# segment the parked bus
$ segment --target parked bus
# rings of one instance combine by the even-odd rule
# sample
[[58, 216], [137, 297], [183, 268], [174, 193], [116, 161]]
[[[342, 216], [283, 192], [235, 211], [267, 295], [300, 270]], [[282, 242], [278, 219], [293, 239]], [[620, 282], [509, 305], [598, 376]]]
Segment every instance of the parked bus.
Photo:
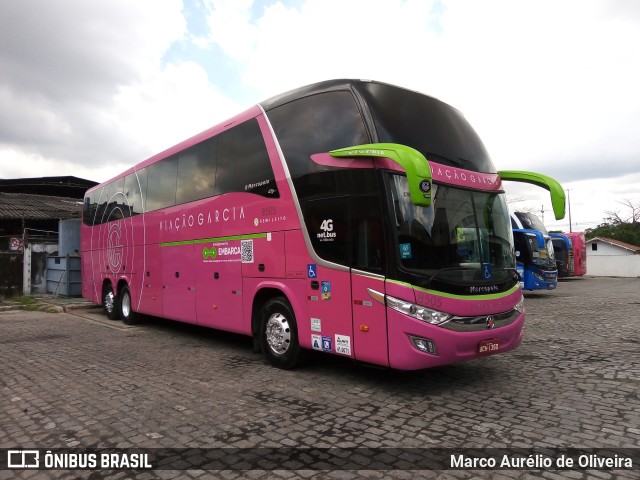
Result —
[[552, 241], [558, 274], [558, 278], [574, 277], [574, 252], [572, 242], [568, 235], [559, 233], [548, 233]]
[[541, 221], [536, 215], [526, 212], [514, 212], [510, 215], [514, 238], [517, 268], [520, 279], [520, 285], [523, 290], [549, 290], [557, 288], [558, 271], [552, 239]]
[[582, 276], [587, 274], [587, 258], [586, 241], [584, 232], [571, 232], [562, 234], [566, 236], [571, 240], [573, 253], [573, 263], [574, 265], [573, 276]]
[[564, 192], [557, 182], [543, 175], [513, 171], [497, 172], [482, 142], [459, 111], [432, 97], [381, 82], [333, 79], [278, 95], [137, 165], [86, 193], [82, 231], [83, 297], [103, 306], [108, 317], [132, 324], [143, 313], [247, 335], [275, 367], [294, 368], [304, 350], [315, 350], [396, 369], [420, 369], [507, 351], [521, 344], [524, 319], [523, 298], [516, 275], [512, 236], [502, 180], [532, 182], [549, 189], [559, 216], [564, 216]]

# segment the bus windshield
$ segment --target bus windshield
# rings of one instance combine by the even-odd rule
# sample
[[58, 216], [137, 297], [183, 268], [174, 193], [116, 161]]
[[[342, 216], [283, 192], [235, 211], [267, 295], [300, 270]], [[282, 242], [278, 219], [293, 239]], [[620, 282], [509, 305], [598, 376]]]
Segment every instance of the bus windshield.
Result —
[[375, 125], [378, 142], [402, 144], [414, 148], [423, 154], [427, 159], [441, 164], [473, 171], [491, 173], [495, 172], [495, 168], [487, 151], [478, 135], [462, 114], [454, 108], [434, 98], [407, 90], [383, 84], [371, 82], [361, 84], [361, 93], [365, 99], [369, 108]]
[[504, 194], [474, 191], [434, 184], [432, 205], [428, 207], [418, 207], [411, 202], [406, 175], [389, 174], [388, 181], [394, 210], [393, 215], [401, 269], [428, 278], [427, 285], [437, 277], [438, 283], [459, 286], [468, 286], [484, 284], [512, 283], [515, 261], [512, 247], [513, 239]]
[[546, 270], [552, 270], [556, 268], [555, 260], [556, 261], [552, 238], [544, 237], [544, 246], [540, 246], [537, 238], [535, 234], [520, 230], [520, 231], [513, 232], [514, 236], [515, 249], [519, 254], [519, 261], [525, 264], [531, 264], [539, 268]]
[[552, 241], [553, 240], [545, 236], [545, 248], [539, 248], [535, 239], [529, 241], [532, 249], [533, 260], [533, 264], [537, 266], [545, 269], [554, 268], [556, 267], [555, 260], [555, 253]]
[[544, 225], [537, 216], [527, 212], [514, 212], [516, 216], [520, 221], [525, 229], [538, 230], [544, 235], [548, 233]]

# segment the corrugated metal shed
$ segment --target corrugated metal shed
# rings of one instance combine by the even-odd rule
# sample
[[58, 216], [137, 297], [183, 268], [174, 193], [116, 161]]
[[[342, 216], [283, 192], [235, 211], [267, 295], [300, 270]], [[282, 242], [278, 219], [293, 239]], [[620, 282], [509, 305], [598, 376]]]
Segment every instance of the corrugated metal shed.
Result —
[[82, 214], [82, 200], [74, 198], [60, 197], [54, 197], [39, 195], [16, 193], [6, 193], [0, 192], [0, 219], [14, 219], [37, 220], [64, 219], [81, 218]]
[[0, 192], [13, 193], [21, 193], [52, 196], [76, 198], [83, 198], [85, 191], [98, 184], [94, 181], [83, 179], [72, 176], [57, 176], [55, 177], [25, 178], [9, 179], [0, 179]]

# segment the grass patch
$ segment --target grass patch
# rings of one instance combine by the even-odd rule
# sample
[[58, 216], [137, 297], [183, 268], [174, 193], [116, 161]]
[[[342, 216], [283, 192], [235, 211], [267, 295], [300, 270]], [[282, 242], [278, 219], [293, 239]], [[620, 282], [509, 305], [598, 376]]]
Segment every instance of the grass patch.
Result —
[[16, 295], [9, 300], [1, 303], [7, 305], [22, 306], [22, 310], [31, 311], [42, 311], [52, 313], [59, 313], [59, 309], [53, 306], [49, 305], [45, 303], [41, 303], [36, 297], [28, 295]]
[[38, 303], [35, 297], [22, 295], [24, 296], [18, 296], [14, 298], [15, 301], [20, 304], [26, 307], [30, 306], [34, 306]]

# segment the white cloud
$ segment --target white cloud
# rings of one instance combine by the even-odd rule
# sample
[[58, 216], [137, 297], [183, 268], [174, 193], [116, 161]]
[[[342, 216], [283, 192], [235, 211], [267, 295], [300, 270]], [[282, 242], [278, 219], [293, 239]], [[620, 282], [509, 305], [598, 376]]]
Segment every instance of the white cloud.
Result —
[[[190, 62], [163, 65], [163, 58], [171, 45], [186, 37], [186, 22], [182, 14], [182, 2], [178, 0], [158, 2], [152, 0], [116, 1], [90, 5], [83, 0], [52, 2], [2, 2], [0, 16], [3, 20], [0, 41], [11, 48], [0, 51], [0, 152], [0, 177], [86, 174], [86, 178], [102, 181], [163, 148], [192, 135], [235, 112], [237, 108], [210, 84], [206, 73], [201, 66]], [[25, 30], [24, 17], [29, 17], [30, 30]]]
[[634, 61], [640, 38], [637, 15], [622, 15], [606, 1], [557, 2], [549, 0], [533, 2], [456, 0], [452, 1], [375, 1], [307, 0], [287, 9], [280, 1], [266, 7], [259, 18], [251, 19], [251, 1], [233, 2], [210, 1], [216, 6], [210, 10], [211, 40], [232, 58], [241, 62], [241, 77], [246, 86], [267, 97], [298, 86], [329, 78], [370, 78], [394, 83], [431, 94], [459, 108], [479, 131], [500, 168], [538, 168], [563, 175], [558, 161], [577, 163], [610, 156], [621, 157], [621, 175], [634, 167], [628, 163], [640, 148], [635, 130], [640, 114], [635, 85], [640, 84], [640, 62]]
[[255, 47], [254, 42], [258, 35], [257, 28], [251, 22], [251, 7], [254, 0], [205, 0], [205, 8], [208, 13], [208, 22], [210, 30], [208, 41], [219, 45], [225, 54], [237, 61], [246, 61]]
[[235, 60], [242, 61], [242, 81], [265, 97], [312, 82], [331, 78], [375, 76], [379, 80], [399, 81], [406, 76], [407, 67], [414, 71], [422, 69], [423, 47], [434, 34], [428, 30], [429, 22], [435, 22], [437, 14], [431, 12], [437, 2], [388, 0], [351, 1], [333, 0], [309, 0], [289, 8], [279, 1], [265, 7], [260, 18], [251, 19], [252, 1], [246, 0], [242, 2], [211, 0], [209, 24], [213, 32], [209, 39]]
[[[198, 133], [215, 124], [239, 112], [241, 107], [226, 98], [211, 85], [206, 72], [201, 66], [193, 62], [184, 62], [179, 65], [169, 64], [146, 79], [144, 83], [130, 85], [122, 89], [115, 99], [114, 118], [122, 122], [120, 129], [127, 128], [137, 133], [139, 142], [156, 153]], [[123, 136], [127, 133], [121, 132]]]

